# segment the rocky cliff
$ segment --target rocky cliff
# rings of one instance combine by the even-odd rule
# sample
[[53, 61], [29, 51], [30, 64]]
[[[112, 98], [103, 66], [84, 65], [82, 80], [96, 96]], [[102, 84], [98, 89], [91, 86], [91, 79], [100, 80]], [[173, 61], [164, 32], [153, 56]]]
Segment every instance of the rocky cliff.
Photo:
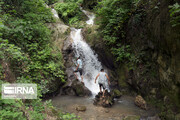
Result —
[[[91, 46], [96, 50], [99, 55], [99, 59], [101, 60], [104, 65], [112, 71], [111, 78], [116, 86], [118, 86], [118, 89], [126, 89], [130, 86], [136, 93], [140, 94], [148, 100], [156, 99], [154, 101], [161, 101], [161, 103], [168, 106], [166, 109], [172, 108], [174, 112], [178, 112], [178, 108], [180, 107], [180, 49], [180, 43], [179, 39], [180, 37], [179, 26], [172, 27], [170, 23], [170, 19], [169, 6], [174, 4], [176, 2], [172, 0], [153, 0], [149, 1], [141, 0], [138, 3], [136, 8], [131, 10], [131, 15], [126, 24], [124, 28], [125, 28], [126, 37], [125, 39], [127, 44], [131, 45], [131, 53], [135, 55], [134, 61], [131, 61], [131, 68], [125, 63], [113, 63], [114, 59], [110, 53], [108, 47], [104, 44], [101, 36], [97, 29], [98, 27], [84, 29], [84, 36]], [[87, 4], [83, 6], [88, 6]]]
[[180, 59], [180, 43], [179, 39], [180, 37], [179, 26], [173, 27], [171, 26], [170, 21], [169, 9], [168, 6], [174, 2], [170, 0], [166, 1], [162, 0], [154, 0], [150, 2], [139, 1], [138, 8], [133, 12], [131, 17], [128, 22], [126, 31], [127, 31], [126, 39], [129, 43], [134, 53], [140, 61], [135, 64], [136, 69], [131, 71], [131, 74], [129, 73], [128, 83], [133, 86], [136, 90], [145, 96], [150, 95], [157, 98], [167, 97], [173, 104], [179, 105], [180, 97], [180, 92], [179, 88], [180, 82], [180, 63], [178, 62]]

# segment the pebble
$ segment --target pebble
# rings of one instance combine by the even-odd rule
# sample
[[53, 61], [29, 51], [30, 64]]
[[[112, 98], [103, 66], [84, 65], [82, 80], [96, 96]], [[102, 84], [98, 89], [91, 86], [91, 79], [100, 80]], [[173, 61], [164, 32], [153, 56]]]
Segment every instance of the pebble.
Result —
[[104, 111], [107, 113], [111, 112], [107, 109]]

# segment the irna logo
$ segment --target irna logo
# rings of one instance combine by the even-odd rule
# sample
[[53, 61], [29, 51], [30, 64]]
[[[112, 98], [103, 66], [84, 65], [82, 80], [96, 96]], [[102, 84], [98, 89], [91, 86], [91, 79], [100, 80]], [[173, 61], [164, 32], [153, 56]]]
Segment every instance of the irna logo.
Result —
[[2, 99], [17, 99], [15, 98], [24, 99], [36, 99], [37, 97], [37, 85], [35, 84], [2, 84]]

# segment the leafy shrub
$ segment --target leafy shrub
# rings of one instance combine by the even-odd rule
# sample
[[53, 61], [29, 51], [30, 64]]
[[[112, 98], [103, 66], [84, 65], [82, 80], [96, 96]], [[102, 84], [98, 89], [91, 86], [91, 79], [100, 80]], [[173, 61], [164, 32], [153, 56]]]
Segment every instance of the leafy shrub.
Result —
[[[49, 92], [53, 92], [49, 86], [56, 80], [58, 80], [58, 84], [65, 82], [64, 77], [62, 58], [61, 52], [56, 50], [52, 45], [51, 40], [51, 32], [44, 23], [53, 22], [52, 15], [50, 9], [46, 7], [43, 0], [7, 0], [9, 1], [3, 0], [0, 4], [0, 61], [4, 61], [8, 63], [10, 70], [15, 74], [16, 80], [15, 82], [22, 83], [37, 83], [38, 91], [38, 99], [22, 101], [23, 100], [8, 100], [0, 99], [0, 119], [13, 119], [22, 120], [26, 119], [41, 120], [45, 119], [45, 115], [43, 113], [45, 109], [43, 103], [40, 98], [44, 94]], [[0, 84], [5, 83], [4, 73], [4, 69], [0, 64]], [[1, 99], [1, 93], [0, 96]]]
[[130, 55], [132, 55], [128, 52], [130, 52], [130, 46], [129, 45], [123, 46], [125, 45], [121, 46], [119, 43], [119, 46], [118, 44], [119, 48], [112, 48], [112, 53], [117, 57], [116, 61], [123, 61], [123, 59], [130, 59]]
[[71, 25], [76, 24], [82, 20], [82, 12], [79, 7], [77, 3], [73, 2], [69, 2], [65, 3], [57, 3], [55, 6], [55, 8], [59, 15], [63, 20], [64, 22]]
[[97, 20], [97, 22], [100, 26], [100, 28], [102, 31], [103, 40], [105, 41], [106, 45], [108, 45], [110, 48], [113, 54], [117, 57], [117, 61], [121, 61], [125, 58], [129, 58], [129, 51], [128, 53], [125, 49], [126, 47], [122, 45], [120, 47], [119, 44], [123, 44], [120, 42], [122, 42], [126, 35], [125, 34], [124, 27], [130, 15], [130, 10], [129, 6], [131, 6], [132, 2], [133, 1], [119, 0], [113, 0], [115, 1], [107, 0], [102, 0], [102, 1], [98, 3], [97, 8], [96, 6], [97, 16], [101, 18]]
[[[20, 5], [16, 15], [9, 13], [10, 9], [7, 7], [6, 13], [2, 11], [2, 20], [3, 24], [0, 30], [2, 34], [1, 37], [8, 40], [10, 42], [5, 44], [1, 44], [1, 52], [2, 56], [6, 56], [4, 59], [9, 62], [12, 67], [13, 65], [13, 71], [17, 74], [15, 75], [19, 78], [19, 82], [25, 78], [29, 80], [40, 84], [40, 85], [43, 90], [43, 95], [49, 91], [47, 86], [53, 81], [58, 79], [62, 80], [59, 82], [64, 82], [64, 74], [62, 69], [63, 67], [62, 60], [62, 56], [60, 51], [54, 53], [52, 48], [51, 39], [51, 32], [44, 23], [49, 21], [45, 18], [51, 18], [53, 14], [49, 14], [50, 10], [46, 8], [43, 1], [34, 0], [30, 1], [24, 0]], [[19, 17], [21, 9], [24, 13], [23, 16]], [[38, 22], [32, 18], [36, 17], [38, 15]], [[4, 2], [3, 6], [6, 6], [6, 2]], [[13, 6], [13, 2], [10, 4]]]
[[74, 114], [67, 113], [65, 114], [60, 113], [59, 116], [62, 120], [80, 120], [80, 117], [78, 117]]
[[172, 26], [172, 27], [179, 26], [180, 24], [180, 5], [178, 3], [174, 3], [176, 4], [169, 6], [170, 10], [169, 9], [170, 15], [170, 19], [171, 17], [170, 22]]
[[71, 2], [79, 4], [82, 4], [83, 2], [83, 0], [64, 0], [64, 2]]

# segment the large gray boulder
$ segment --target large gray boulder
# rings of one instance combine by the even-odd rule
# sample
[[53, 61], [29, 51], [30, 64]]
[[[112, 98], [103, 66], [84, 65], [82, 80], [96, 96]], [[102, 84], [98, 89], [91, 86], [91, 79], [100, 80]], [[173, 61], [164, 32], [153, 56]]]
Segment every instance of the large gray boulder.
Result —
[[85, 87], [84, 83], [83, 83], [78, 80], [73, 79], [75, 80], [71, 81], [70, 81], [66, 83], [63, 87], [63, 91], [62, 89], [63, 94], [67, 95], [82, 96], [80, 97], [87, 96], [91, 96], [92, 94], [90, 90], [86, 87]]

